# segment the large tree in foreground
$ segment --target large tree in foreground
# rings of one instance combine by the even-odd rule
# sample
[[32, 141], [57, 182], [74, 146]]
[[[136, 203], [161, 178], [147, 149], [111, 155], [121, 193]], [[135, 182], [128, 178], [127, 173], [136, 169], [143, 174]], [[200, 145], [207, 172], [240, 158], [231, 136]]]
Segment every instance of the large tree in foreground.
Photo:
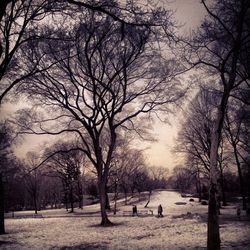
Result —
[[228, 0], [218, 1], [213, 5], [209, 4], [204, 0], [202, 2], [208, 14], [207, 19], [202, 23], [200, 34], [196, 34], [195, 41], [197, 42], [193, 48], [195, 55], [192, 59], [196, 58], [193, 62], [202, 66], [210, 76], [209, 82], [216, 81], [220, 86], [220, 100], [218, 105], [211, 136], [210, 167], [210, 189], [209, 200], [208, 223], [208, 229], [207, 248], [210, 250], [220, 249], [220, 242], [219, 223], [217, 210], [218, 204], [218, 167], [217, 162], [218, 152], [226, 110], [231, 96], [241, 88], [249, 88], [249, 61], [247, 53], [250, 47], [249, 19], [250, 13], [250, 2], [247, 0]]
[[6, 167], [7, 166], [5, 166], [8, 161], [8, 153], [10, 146], [10, 142], [11, 134], [10, 130], [6, 125], [5, 123], [0, 123], [0, 157], [1, 161], [0, 168], [0, 234], [4, 234], [5, 232], [4, 212], [5, 211], [4, 200], [5, 202], [4, 187], [3, 178]]
[[18, 173], [17, 169], [18, 169], [15, 157], [14, 158], [13, 152], [11, 148], [11, 145], [13, 141], [13, 131], [9, 124], [6, 122], [0, 122], [0, 234], [4, 234], [5, 230], [4, 213], [6, 209], [5, 204], [6, 198], [6, 194], [5, 190], [7, 189], [6, 183], [7, 183], [9, 178], [13, 180], [15, 175], [19, 175], [16, 173]]
[[[109, 17], [98, 13], [88, 12], [76, 15], [75, 25], [65, 33], [73, 39], [68, 41], [59, 42], [51, 40], [46, 43], [40, 43], [39, 50], [31, 51], [32, 55], [47, 54], [40, 62], [40, 66], [48, 69], [37, 75], [22, 85], [21, 90], [37, 100], [40, 106], [46, 108], [47, 112], [34, 116], [30, 113], [26, 113], [26, 118], [20, 125], [25, 133], [48, 134], [53, 134], [57, 135], [65, 133], [76, 134], [80, 142], [78, 147], [89, 159], [97, 170], [102, 221], [102, 225], [110, 224], [105, 208], [106, 202], [106, 185], [113, 153], [116, 145], [117, 133], [122, 128], [135, 129], [135, 120], [152, 111], [163, 111], [168, 110], [169, 106], [179, 100], [183, 95], [179, 82], [173, 79], [178, 66], [172, 58], [168, 60], [163, 58], [154, 46], [153, 40], [155, 36], [147, 26], [124, 25], [122, 29], [119, 24]], [[61, 37], [65, 30], [54, 30], [55, 36]], [[79, 24], [76, 19], [86, 21]], [[54, 64], [49, 69], [48, 64]], [[30, 127], [33, 121], [33, 128]]]

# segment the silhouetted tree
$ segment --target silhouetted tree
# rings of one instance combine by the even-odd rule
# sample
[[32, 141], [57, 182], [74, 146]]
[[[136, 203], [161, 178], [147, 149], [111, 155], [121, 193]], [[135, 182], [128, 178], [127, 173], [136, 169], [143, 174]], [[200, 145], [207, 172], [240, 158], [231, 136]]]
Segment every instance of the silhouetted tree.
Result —
[[145, 166], [145, 162], [142, 151], [133, 148], [129, 145], [129, 141], [127, 139], [118, 137], [117, 145], [113, 154], [110, 170], [109, 178], [109, 182], [113, 187], [117, 181], [117, 188], [121, 190], [124, 194], [125, 198], [125, 204], [127, 204], [128, 193], [129, 194], [134, 192], [136, 188], [136, 179], [135, 174], [139, 171]]
[[200, 172], [202, 172], [205, 174], [209, 173], [209, 167], [210, 163], [209, 159], [211, 147], [211, 129], [214, 111], [214, 106], [218, 98], [215, 94], [210, 92], [206, 89], [201, 89], [193, 99], [187, 108], [186, 115], [184, 122], [180, 131], [178, 135], [177, 144], [174, 151], [186, 154], [189, 162], [191, 158], [196, 164], [195, 165], [200, 168]]
[[[34, 62], [30, 67], [25, 67], [21, 60], [17, 60], [19, 53], [22, 49], [22, 47], [32, 41], [37, 41], [45, 37], [42, 27], [41, 23], [45, 21], [47, 17], [56, 11], [55, 5], [55, 1], [48, 0], [44, 1], [40, 0], [29, 0], [25, 1], [19, 0], [9, 0], [1, 2], [0, 21], [1, 34], [0, 39], [0, 91], [1, 89], [0, 98], [0, 105], [3, 99], [11, 89], [26, 78], [31, 76], [40, 71], [38, 64], [39, 60]], [[48, 34], [48, 38], [51, 34]]]
[[[120, 26], [108, 17], [94, 13], [82, 13], [85, 23], [77, 24], [70, 32], [71, 37], [74, 37], [73, 41], [59, 43], [51, 40], [48, 44], [41, 44], [40, 53], [47, 53], [46, 61], [39, 62], [41, 67], [52, 63], [53, 67], [42, 72], [22, 87], [22, 91], [37, 97], [44, 107], [53, 107], [53, 114], [49, 112], [50, 118], [41, 113], [44, 119], [39, 118], [35, 123], [40, 123], [40, 130], [33, 129], [29, 126], [33, 117], [27, 113], [29, 120], [20, 125], [24, 128], [25, 133], [48, 134], [76, 133], [82, 142], [79, 147], [95, 167], [98, 175], [98, 185], [101, 205], [102, 225], [110, 224], [105, 210], [106, 202], [106, 185], [113, 152], [116, 144], [117, 132], [121, 127], [130, 129], [134, 128], [133, 120], [141, 115], [158, 109], [162, 111], [169, 110], [169, 104], [173, 104], [183, 96], [183, 92], [180, 88], [180, 83], [173, 79], [177, 68], [173, 59], [165, 60], [146, 44], [154, 41], [148, 28], [128, 25], [124, 26], [124, 32], [121, 33]], [[60, 125], [52, 128], [48, 126], [52, 121]], [[54, 32], [60, 37], [61, 32]]]
[[242, 165], [246, 161], [249, 154], [249, 150], [245, 150], [247, 145], [244, 146], [244, 137], [247, 136], [249, 141], [249, 134], [245, 134], [247, 128], [245, 127], [246, 123], [245, 121], [249, 120], [249, 106], [243, 104], [238, 101], [234, 101], [228, 108], [228, 111], [226, 115], [225, 122], [226, 120], [225, 127], [225, 133], [227, 136], [228, 140], [232, 147], [233, 153], [237, 168], [238, 172], [240, 189], [242, 200], [243, 210], [246, 210], [246, 198], [244, 178], [242, 172]]
[[[143, 26], [148, 28], [160, 26], [169, 21], [169, 13], [162, 9], [156, 8], [148, 0], [148, 5], [151, 10], [146, 9], [143, 11], [136, 6], [134, 2], [127, 2], [124, 6], [120, 6], [117, 1], [100, 1], [86, 2], [70, 0], [29, 0], [25, 1], [21, 0], [2, 0], [0, 11], [0, 25], [1, 29], [0, 44], [0, 105], [5, 96], [18, 84], [25, 79], [34, 75], [40, 71], [39, 62], [43, 56], [38, 59], [33, 60], [33, 64], [29, 64], [27, 68], [20, 60], [16, 60], [20, 57], [19, 50], [25, 50], [26, 45], [30, 43], [37, 44], [42, 40], [50, 39], [54, 39], [53, 34], [47, 32], [44, 24], [53, 17], [58, 17], [57, 20], [65, 18], [63, 11], [67, 15], [73, 12], [84, 11], [88, 10], [108, 16], [115, 22], [120, 23], [120, 30], [123, 35], [125, 31], [124, 25]], [[169, 37], [173, 37], [173, 33], [169, 32], [165, 30]]]
[[183, 166], [179, 165], [173, 169], [173, 173], [172, 174], [174, 178], [175, 182], [175, 188], [181, 191], [181, 193], [187, 193], [187, 191], [190, 191], [194, 183], [194, 179], [195, 175], [194, 175], [192, 170]]
[[61, 179], [64, 188], [66, 208], [67, 208], [67, 202], [69, 198], [71, 208], [71, 212], [74, 212], [74, 202], [77, 196], [81, 208], [82, 206], [82, 195], [81, 171], [85, 166], [85, 156], [79, 151], [71, 151], [69, 150], [75, 146], [72, 146], [73, 143], [65, 142], [58, 142], [47, 149], [45, 154], [49, 157], [45, 164], [46, 164], [46, 175], [53, 177], [57, 177]]
[[27, 155], [26, 160], [26, 164], [27, 170], [26, 168], [26, 173], [24, 176], [26, 187], [29, 194], [31, 198], [32, 202], [35, 212], [36, 215], [39, 209], [40, 211], [40, 195], [41, 187], [43, 179], [42, 173], [40, 169], [34, 169], [39, 163], [39, 158], [37, 154], [33, 152], [28, 152]]
[[217, 1], [213, 4], [208, 5], [206, 1], [202, 0], [203, 5], [207, 11], [208, 16], [202, 24], [199, 34], [195, 34], [194, 39], [195, 42], [192, 48], [193, 55], [190, 57], [194, 63], [200, 65], [210, 77], [208, 80], [211, 84], [211, 81], [218, 83], [220, 94], [219, 104], [217, 106], [217, 110], [211, 131], [210, 171], [209, 213], [208, 214], [208, 233], [207, 244], [208, 250], [213, 249], [213, 250], [220, 249], [220, 242], [219, 223], [217, 210], [218, 204], [218, 167], [217, 163], [218, 151], [225, 117], [226, 109], [230, 100], [230, 96], [237, 92], [241, 87], [245, 87], [249, 89], [249, 65], [246, 54], [250, 47], [249, 26], [249, 14], [250, 2], [246, 0], [234, 1], [236, 0], [222, 1]]
[[7, 122], [1, 121], [0, 124], [0, 234], [4, 234], [5, 232], [4, 216], [5, 208], [5, 204], [7, 196], [7, 192], [6, 192], [9, 188], [10, 183], [9, 179], [14, 179], [13, 177], [18, 174], [18, 164], [11, 147], [13, 140], [13, 131], [11, 127]]

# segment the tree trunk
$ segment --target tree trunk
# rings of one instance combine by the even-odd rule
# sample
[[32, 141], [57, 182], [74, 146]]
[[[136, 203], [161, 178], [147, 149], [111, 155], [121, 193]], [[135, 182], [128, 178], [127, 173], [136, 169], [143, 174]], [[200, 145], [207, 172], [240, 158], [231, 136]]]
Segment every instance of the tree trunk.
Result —
[[37, 205], [37, 198], [35, 193], [34, 195], [34, 199], [33, 197], [34, 201], [35, 214], [37, 214], [38, 210]]
[[115, 182], [115, 189], [114, 202], [114, 215], [116, 215], [117, 205], [118, 192], [117, 191], [117, 182]]
[[218, 111], [218, 117], [213, 130], [211, 140], [210, 163], [210, 184], [209, 195], [208, 216], [208, 220], [207, 243], [207, 249], [210, 250], [219, 250], [220, 248], [220, 238], [219, 225], [218, 206], [219, 208], [218, 199], [218, 175], [219, 177], [217, 162], [219, 142], [221, 134], [221, 119], [223, 119], [223, 117], [222, 112]]
[[70, 201], [71, 209], [70, 213], [73, 213], [74, 211], [74, 203], [73, 190], [72, 181], [70, 184]]
[[220, 174], [218, 170], [218, 151], [220, 143], [222, 131], [228, 99], [230, 94], [230, 86], [234, 86], [233, 85], [235, 74], [231, 74], [229, 82], [227, 87], [224, 87], [223, 95], [220, 104], [218, 108], [217, 117], [215, 121], [213, 130], [212, 131], [211, 140], [210, 163], [210, 187], [209, 194], [208, 217], [208, 221], [207, 250], [216, 250], [220, 249], [220, 243], [219, 220], [218, 211], [219, 206], [218, 199], [218, 189], [219, 185], [218, 178]]
[[196, 190], [198, 194], [199, 203], [200, 201], [201, 203], [202, 195], [201, 184], [199, 171], [197, 172], [196, 181]]
[[108, 188], [106, 183], [105, 188], [106, 194], [105, 192], [106, 200], [105, 209], [110, 210], [111, 208], [110, 209], [110, 204], [108, 194]]
[[[217, 166], [218, 148], [220, 143], [225, 114], [228, 103], [229, 96], [233, 88], [239, 87], [240, 81], [236, 81], [240, 52], [243, 47], [240, 47], [244, 44], [242, 39], [244, 32], [243, 28], [245, 19], [248, 12], [244, 1], [242, 1], [240, 5], [240, 10], [235, 17], [238, 22], [233, 26], [237, 29], [234, 31], [235, 37], [233, 43], [228, 48], [230, 52], [226, 57], [221, 56], [218, 66], [220, 77], [221, 82], [223, 85], [223, 94], [218, 109], [217, 116], [214, 128], [212, 132], [211, 142], [210, 161], [210, 194], [209, 198], [208, 219], [208, 227], [207, 250], [216, 250], [220, 249], [220, 243], [219, 220], [217, 210], [218, 181], [217, 179], [219, 175]], [[217, 20], [224, 20], [217, 16], [216, 17]], [[213, 56], [218, 54], [211, 52]], [[224, 31], [227, 32], [225, 28], [223, 27]], [[205, 1], [201, 2], [205, 5]], [[206, 7], [207, 11], [209, 9]], [[209, 12], [210, 16], [212, 14]]]
[[[211, 163], [210, 169], [210, 185], [209, 195], [208, 216], [208, 221], [207, 242], [207, 249], [210, 250], [216, 250], [220, 249], [220, 235], [219, 228], [218, 207], [218, 183], [216, 175], [212, 172], [217, 172], [216, 169], [216, 163], [217, 159], [216, 158], [217, 152], [218, 151], [214, 152], [215, 156], [212, 156], [216, 159]], [[215, 148], [210, 151], [215, 151]], [[212, 168], [214, 168], [214, 170], [211, 169]]]
[[106, 188], [106, 180], [104, 183], [101, 181], [99, 181], [99, 186], [98, 184], [99, 190], [100, 200], [101, 216], [102, 220], [101, 218], [101, 225], [103, 226], [107, 226], [112, 225], [112, 223], [108, 218], [108, 216], [106, 210], [106, 197], [107, 193]]
[[222, 201], [222, 205], [225, 206], [227, 205], [226, 198], [225, 187], [224, 183], [224, 179], [222, 169], [221, 170], [221, 181], [220, 179], [221, 183], [220, 181], [221, 185]]
[[65, 190], [65, 206], [67, 212], [68, 210], [68, 192], [69, 191]]
[[148, 208], [147, 207], [150, 201], [152, 191], [150, 189], [149, 194], [148, 200], [145, 206], [144, 207], [144, 208]]
[[79, 208], [82, 209], [83, 207], [83, 196], [82, 185], [79, 179], [77, 183], [78, 185], [78, 194], [79, 204]]
[[0, 173], [0, 235], [3, 234], [5, 234], [5, 228], [4, 213], [4, 193], [3, 180], [2, 173]]
[[240, 190], [242, 198], [242, 202], [243, 208], [241, 209], [246, 210], [246, 196], [245, 192], [244, 181], [241, 169], [241, 165], [238, 157], [236, 145], [237, 144], [233, 143], [234, 154], [237, 166], [239, 178]]
[[219, 250], [220, 248], [220, 242], [219, 223], [218, 213], [217, 194], [218, 190], [217, 189], [217, 185], [212, 183], [210, 188], [209, 197], [208, 217], [208, 230], [207, 245], [207, 249], [210, 250]]

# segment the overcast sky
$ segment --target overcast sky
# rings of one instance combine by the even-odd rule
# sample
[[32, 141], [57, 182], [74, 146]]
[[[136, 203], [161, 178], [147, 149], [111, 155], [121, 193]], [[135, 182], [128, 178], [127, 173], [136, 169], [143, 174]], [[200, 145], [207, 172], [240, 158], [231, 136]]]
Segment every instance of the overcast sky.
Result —
[[[176, 117], [169, 119], [172, 124], [171, 126], [158, 121], [157, 120], [154, 126], [154, 133], [159, 142], [150, 143], [150, 149], [146, 151], [147, 160], [151, 165], [167, 167], [167, 168], [172, 169], [175, 165], [180, 164], [182, 159], [171, 153], [171, 151], [175, 144], [175, 140], [180, 126], [180, 121], [178, 115], [180, 114], [179, 112], [174, 116]], [[206, 13], [206, 12], [202, 5], [200, 0], [159, 0], [165, 4], [166, 8], [170, 8], [176, 10], [175, 14], [175, 18], [178, 23], [183, 24], [182, 30], [185, 34], [189, 34], [191, 30], [197, 28], [200, 24]]]

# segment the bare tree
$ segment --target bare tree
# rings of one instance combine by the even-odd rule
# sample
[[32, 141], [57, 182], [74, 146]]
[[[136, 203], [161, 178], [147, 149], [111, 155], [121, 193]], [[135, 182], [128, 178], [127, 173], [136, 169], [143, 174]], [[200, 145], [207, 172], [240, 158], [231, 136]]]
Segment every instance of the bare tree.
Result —
[[[24, 70], [20, 63], [17, 63], [17, 53], [23, 44], [27, 43], [30, 39], [36, 39], [39, 35], [31, 32], [31, 28], [37, 20], [41, 21], [47, 14], [49, 1], [36, 1], [5, 0], [1, 1], [0, 16], [0, 106], [3, 99], [15, 85], [25, 78], [32, 75], [37, 72], [37, 65], [35, 62], [28, 72]], [[3, 208], [1, 210], [1, 224], [3, 227], [1, 231], [4, 233], [4, 217], [2, 217]], [[1, 172], [0, 182], [2, 185], [2, 174]], [[2, 208], [4, 207], [4, 203], [2, 201], [1, 204]], [[0, 196], [3, 197], [3, 193], [0, 191]], [[3, 187], [1, 187], [1, 191], [3, 191]]]
[[0, 180], [0, 234], [4, 234], [5, 233], [5, 229], [4, 216], [5, 209], [4, 200], [5, 202], [4, 187], [3, 178], [7, 163], [8, 159], [7, 157], [8, 153], [11, 143], [10, 144], [11, 135], [11, 131], [7, 125], [5, 124], [7, 123], [1, 123], [0, 126], [0, 134], [1, 132], [0, 141], [0, 155], [1, 159]]
[[178, 135], [177, 144], [174, 151], [188, 155], [188, 162], [191, 158], [196, 166], [200, 166], [200, 171], [205, 174], [209, 173], [209, 165], [210, 163], [209, 158], [211, 146], [211, 128], [214, 112], [214, 106], [218, 98], [215, 94], [211, 93], [206, 89], [201, 89], [193, 99], [187, 108], [186, 116], [184, 122], [180, 131]]
[[8, 1], [4, 1], [1, 7], [0, 18], [0, 70], [0, 105], [4, 97], [8, 94], [10, 90], [24, 79], [33, 75], [40, 71], [38, 66], [39, 60], [33, 63], [33, 65], [28, 68], [24, 66], [21, 60], [18, 61], [19, 53], [23, 46], [31, 41], [36, 41], [44, 38], [45, 36], [42, 28], [42, 24], [51, 13], [55, 11], [55, 1], [47, 0], [30, 0], [26, 1], [16, 0], [10, 0]]
[[[45, 23], [56, 16], [59, 21], [66, 17], [62, 15], [69, 15], [70, 11], [75, 12], [89, 10], [97, 13], [101, 13], [108, 16], [120, 24], [120, 31], [124, 34], [124, 27], [126, 24], [137, 26], [153, 27], [160, 26], [167, 22], [170, 22], [169, 15], [170, 12], [162, 9], [156, 8], [149, 3], [148, 5], [151, 10], [146, 9], [143, 11], [136, 6], [134, 2], [126, 1], [125, 6], [120, 6], [117, 1], [97, 1], [87, 2], [67, 0], [29, 0], [25, 1], [19, 0], [4, 0], [1, 2], [0, 17], [0, 78], [0, 104], [10, 91], [23, 80], [34, 75], [40, 71], [39, 62], [43, 56], [35, 61], [28, 67], [22, 64], [22, 60], [16, 60], [20, 57], [19, 53], [25, 45], [33, 41], [38, 41], [45, 39], [54, 39], [53, 34], [46, 32]], [[165, 31], [169, 37], [174, 37], [172, 32]]]
[[27, 113], [27, 120], [22, 125], [26, 133], [49, 134], [75, 133], [81, 139], [81, 149], [87, 156], [96, 169], [98, 176], [102, 220], [101, 224], [106, 226], [110, 223], [105, 209], [106, 201], [106, 184], [117, 136], [117, 131], [121, 128], [133, 129], [135, 124], [133, 120], [137, 117], [158, 109], [162, 111], [169, 110], [169, 105], [173, 104], [183, 96], [183, 91], [179, 82], [173, 78], [178, 66], [173, 59], [165, 60], [149, 46], [153, 46], [150, 30], [145, 27], [141, 27], [128, 25], [124, 26], [124, 31], [121, 35], [120, 27], [108, 17], [98, 14], [85, 12], [82, 16], [86, 23], [77, 24], [72, 30], [70, 34], [75, 41], [58, 43], [53, 41], [42, 45], [40, 49], [46, 51], [46, 61], [40, 61], [40, 66], [45, 68], [48, 63], [54, 64], [50, 68], [33, 77], [31, 81], [26, 81], [27, 85], [23, 84], [21, 90], [31, 96], [35, 96], [42, 106], [50, 109], [49, 118], [43, 113], [40, 117], [36, 116], [35, 123], [40, 125], [34, 129], [30, 128], [32, 116]]
[[188, 168], [181, 165], [177, 165], [173, 170], [173, 174], [175, 182], [175, 188], [176, 188], [182, 192], [180, 193], [185, 193], [188, 191], [190, 191], [190, 189], [194, 182], [193, 179], [194, 179], [194, 175], [192, 170]]
[[142, 151], [130, 147], [128, 141], [119, 138], [118, 144], [115, 149], [110, 169], [110, 180], [112, 185], [112, 179], [114, 185], [117, 181], [117, 189], [124, 193], [125, 200], [125, 204], [127, 205], [128, 195], [132, 193], [133, 195], [137, 187], [137, 178], [141, 172], [144, 172], [145, 162]]
[[[188, 114], [180, 132], [178, 136], [178, 143], [175, 148], [175, 152], [184, 153], [186, 157], [186, 164], [192, 169], [194, 173], [201, 174], [208, 176], [210, 171], [210, 162], [211, 140], [211, 126], [212, 126], [215, 113], [215, 108], [218, 102], [219, 97], [217, 92], [211, 88], [211, 89], [202, 88], [193, 99], [190, 103], [187, 109], [188, 110]], [[218, 166], [220, 177], [220, 191], [222, 200], [224, 205], [226, 205], [226, 199], [224, 187], [224, 178], [223, 174], [228, 161], [228, 147], [224, 140], [221, 140], [218, 150]]]
[[5, 229], [4, 214], [6, 208], [5, 203], [7, 195], [7, 189], [8, 179], [11, 177], [13, 180], [16, 173], [18, 176], [18, 171], [16, 170], [19, 166], [18, 165], [12, 149], [11, 146], [13, 142], [14, 133], [12, 127], [6, 122], [1, 121], [0, 124], [0, 234], [4, 234], [5, 233]]
[[151, 178], [152, 178], [155, 183], [154, 182], [154, 187], [155, 189], [160, 188], [164, 188], [164, 186], [169, 174], [169, 169], [165, 167], [163, 167], [151, 166], [149, 169], [149, 174]]
[[243, 104], [238, 101], [234, 101], [233, 104], [235, 105], [229, 105], [225, 120], [226, 121], [225, 126], [225, 133], [227, 136], [228, 140], [232, 146], [234, 158], [235, 160], [238, 172], [240, 189], [242, 197], [242, 200], [243, 210], [246, 210], [246, 200], [245, 187], [244, 180], [242, 172], [242, 163], [243, 165], [245, 161], [246, 163], [248, 153], [247, 152], [244, 144], [244, 140], [245, 139], [241, 138], [245, 136], [245, 124], [244, 120], [249, 120], [248, 114], [249, 112], [249, 108], [248, 106]]
[[27, 159], [26, 164], [27, 168], [27, 172], [24, 176], [24, 178], [27, 190], [32, 200], [33, 205], [36, 215], [40, 207], [40, 194], [43, 177], [40, 169], [37, 169], [33, 170], [34, 167], [36, 167], [39, 161], [38, 155], [33, 152], [28, 152], [27, 155]]
[[43, 208], [44, 208], [49, 205], [50, 205], [51, 209], [55, 208], [60, 208], [63, 200], [63, 194], [62, 189], [63, 191], [62, 183], [61, 179], [55, 175], [50, 176], [45, 169], [43, 172], [43, 184], [41, 188], [42, 204], [41, 204]]
[[85, 166], [85, 156], [82, 152], [73, 150], [74, 151], [70, 151], [71, 148], [74, 148], [73, 143], [67, 142], [58, 142], [45, 150], [45, 155], [48, 156], [48, 160], [46, 162], [46, 175], [53, 177], [56, 177], [61, 179], [64, 188], [66, 208], [67, 208], [67, 204], [69, 199], [71, 210], [71, 212], [74, 212], [74, 202], [77, 197], [79, 204], [80, 208], [82, 208], [82, 193], [81, 172]]
[[196, 43], [193, 47], [193, 52], [192, 59], [194, 63], [202, 66], [210, 76], [209, 82], [214, 81], [219, 83], [221, 92], [219, 104], [217, 107], [217, 114], [214, 120], [214, 125], [212, 129], [210, 159], [210, 187], [208, 225], [208, 232], [207, 245], [208, 249], [220, 249], [220, 242], [219, 223], [217, 210], [218, 204], [218, 152], [227, 105], [230, 100], [230, 96], [242, 86], [249, 88], [249, 69], [246, 57], [246, 51], [249, 51], [250, 40], [249, 31], [249, 9], [250, 5], [249, 1], [244, 0], [236, 1], [232, 0], [228, 1], [218, 1], [214, 4], [209, 4], [204, 0], [202, 2], [208, 14], [207, 18], [203, 23], [199, 34], [196, 34], [194, 39]]

